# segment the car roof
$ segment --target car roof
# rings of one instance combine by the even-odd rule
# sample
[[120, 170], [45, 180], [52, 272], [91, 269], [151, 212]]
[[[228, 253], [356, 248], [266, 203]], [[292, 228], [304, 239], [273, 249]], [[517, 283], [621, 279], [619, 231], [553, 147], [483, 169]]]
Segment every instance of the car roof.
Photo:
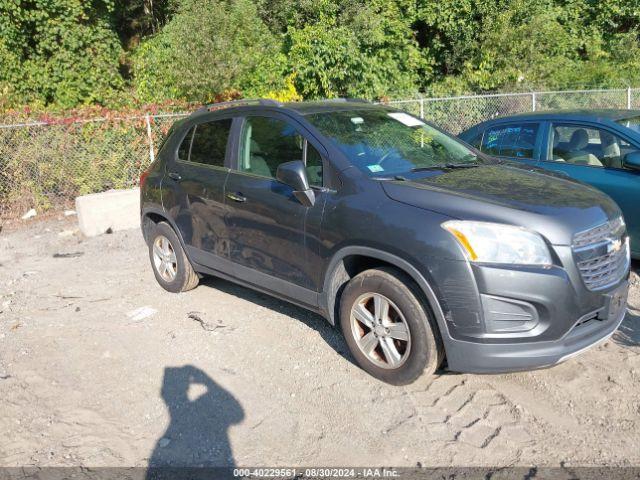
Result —
[[518, 119], [522, 120], [527, 119], [535, 120], [554, 119], [598, 121], [606, 120], [611, 121], [615, 121], [640, 116], [640, 110], [618, 109], [563, 109], [561, 110], [551, 110], [522, 113], [497, 117], [486, 122], [490, 122], [511, 119]]
[[301, 115], [306, 115], [339, 111], [388, 108], [385, 105], [375, 104], [365, 100], [355, 99], [336, 98], [332, 99], [316, 101], [286, 102], [279, 102], [275, 100], [267, 99], [254, 99], [238, 100], [226, 102], [214, 103], [205, 105], [191, 114], [191, 118], [214, 112], [223, 111], [230, 113], [239, 110], [249, 108], [253, 109], [258, 108], [274, 108], [293, 111]]
[[301, 102], [290, 102], [283, 104], [284, 107], [295, 111], [302, 115], [306, 115], [331, 112], [372, 109], [377, 109], [386, 108], [385, 106], [368, 102], [369, 101], [350, 99], [337, 99], [335, 100], [309, 101]]

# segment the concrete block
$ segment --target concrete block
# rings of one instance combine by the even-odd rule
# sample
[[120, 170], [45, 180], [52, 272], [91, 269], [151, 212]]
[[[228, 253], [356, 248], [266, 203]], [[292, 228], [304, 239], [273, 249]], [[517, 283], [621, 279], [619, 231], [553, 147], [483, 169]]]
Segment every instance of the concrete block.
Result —
[[88, 237], [99, 235], [110, 229], [113, 231], [137, 228], [140, 226], [140, 195], [139, 188], [125, 190], [111, 190], [103, 193], [91, 194], [77, 197], [75, 202], [80, 231]]

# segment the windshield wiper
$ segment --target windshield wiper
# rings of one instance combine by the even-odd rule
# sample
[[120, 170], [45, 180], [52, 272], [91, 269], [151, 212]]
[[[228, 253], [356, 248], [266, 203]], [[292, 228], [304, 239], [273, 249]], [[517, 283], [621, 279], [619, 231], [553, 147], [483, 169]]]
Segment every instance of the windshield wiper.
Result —
[[431, 170], [444, 169], [451, 169], [472, 168], [477, 167], [481, 165], [480, 163], [472, 163], [468, 162], [466, 163], [450, 163], [438, 165], [418, 167], [411, 169], [411, 172], [427, 171]]
[[405, 177], [401, 175], [393, 175], [391, 176], [379, 176], [369, 177], [373, 180], [380, 181], [405, 181], [409, 180]]

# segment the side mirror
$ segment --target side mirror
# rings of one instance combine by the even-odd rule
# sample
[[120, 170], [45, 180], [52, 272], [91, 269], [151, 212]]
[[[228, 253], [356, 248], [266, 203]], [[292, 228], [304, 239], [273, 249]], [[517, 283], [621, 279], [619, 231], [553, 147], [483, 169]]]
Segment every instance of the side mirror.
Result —
[[314, 191], [310, 188], [307, 177], [304, 163], [301, 161], [291, 161], [280, 164], [277, 169], [276, 175], [276, 179], [280, 182], [289, 186], [293, 189], [293, 193], [297, 200], [303, 205], [309, 207], [314, 205], [315, 201], [315, 196]]
[[624, 160], [624, 166], [628, 167], [628, 168], [636, 170], [640, 170], [640, 151], [634, 151], [625, 155]]

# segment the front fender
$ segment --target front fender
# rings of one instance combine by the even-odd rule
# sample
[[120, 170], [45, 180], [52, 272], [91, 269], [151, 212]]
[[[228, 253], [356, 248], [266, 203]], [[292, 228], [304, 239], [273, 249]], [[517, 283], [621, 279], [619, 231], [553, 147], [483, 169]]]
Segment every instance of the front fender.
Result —
[[430, 283], [420, 271], [407, 260], [385, 251], [365, 246], [346, 246], [337, 251], [328, 264], [323, 283], [323, 289], [320, 295], [319, 302], [321, 307], [327, 314], [327, 319], [332, 325], [336, 325], [336, 305], [337, 291], [336, 280], [348, 280], [348, 276], [344, 270], [343, 260], [349, 256], [354, 255], [364, 256], [376, 259], [392, 265], [410, 276], [422, 290], [436, 319], [441, 333], [447, 332], [444, 314], [437, 297]]

